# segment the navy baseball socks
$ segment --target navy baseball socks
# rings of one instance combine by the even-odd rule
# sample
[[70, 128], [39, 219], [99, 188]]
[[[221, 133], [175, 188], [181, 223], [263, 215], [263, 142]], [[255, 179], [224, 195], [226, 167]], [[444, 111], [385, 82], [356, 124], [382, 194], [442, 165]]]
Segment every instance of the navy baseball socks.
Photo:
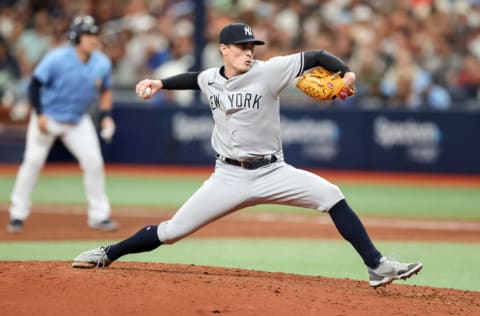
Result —
[[376, 249], [372, 242], [359, 218], [349, 206], [345, 200], [343, 199], [330, 209], [329, 214], [333, 221], [337, 229], [344, 239], [351, 243], [355, 249], [369, 268], [373, 269], [377, 268], [382, 257], [381, 253]]
[[422, 269], [423, 264], [418, 262], [410, 263], [403, 263], [391, 258], [382, 256], [372, 243], [363, 225], [357, 216], [343, 199], [335, 205], [329, 212], [330, 215], [340, 234], [348, 241], [349, 241], [359, 254], [368, 268], [369, 278], [369, 285], [374, 288], [387, 285], [395, 280], [402, 279], [406, 279], [418, 273]]
[[154, 250], [162, 244], [158, 238], [157, 231], [157, 225], [150, 225], [145, 227], [144, 227], [130, 237], [122, 241], [112, 245], [105, 247], [105, 252], [108, 258], [113, 261], [123, 256], [128, 254], [144, 252]]
[[104, 246], [98, 248], [83, 252], [73, 259], [72, 266], [74, 268], [82, 268], [86, 269], [95, 268], [103, 268], [107, 267], [115, 260], [126, 254], [136, 253], [150, 251], [160, 246], [162, 242], [158, 239], [157, 232], [157, 225], [152, 225], [141, 228], [137, 233], [122, 241], [112, 245], [104, 247]]

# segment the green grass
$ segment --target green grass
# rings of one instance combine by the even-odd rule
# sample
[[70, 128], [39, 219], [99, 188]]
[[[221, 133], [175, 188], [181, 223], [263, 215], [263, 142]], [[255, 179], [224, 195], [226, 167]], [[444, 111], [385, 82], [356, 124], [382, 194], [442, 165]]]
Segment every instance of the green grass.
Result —
[[[171, 246], [163, 246], [151, 252], [126, 256], [120, 260], [190, 264], [227, 267], [323, 276], [367, 280], [367, 272], [360, 259], [348, 243], [334, 240], [244, 239], [237, 238], [227, 239], [188, 239]], [[480, 275], [477, 270], [480, 265], [480, 244], [406, 242], [378, 242], [377, 246], [384, 253], [405, 260], [417, 260], [424, 263], [424, 270], [405, 284], [418, 285], [480, 291]], [[0, 242], [0, 260], [70, 260], [81, 252], [108, 243], [108, 241], [88, 242], [67, 241], [63, 242]]]
[[[385, 185], [360, 184], [355, 185], [338, 183], [350, 204], [361, 215], [393, 217], [457, 219], [467, 219], [480, 220], [480, 188], [466, 187], [425, 186]], [[138, 176], [115, 176], [107, 176], [107, 189], [110, 200], [114, 206], [139, 206], [163, 208], [179, 208], [203, 182], [200, 178], [192, 179], [168, 177], [146, 178]], [[57, 176], [46, 175], [41, 177], [33, 194], [33, 203], [86, 204], [86, 199], [84, 195], [82, 179], [79, 175], [67, 175]], [[9, 197], [14, 181], [14, 177], [2, 177], [0, 181], [0, 202], [8, 203]], [[298, 212], [311, 212], [303, 209], [281, 206], [262, 205], [249, 209], [253, 211]]]
[[[367, 274], [362, 262], [349, 244], [343, 241], [268, 239], [188, 239], [173, 246], [164, 246], [157, 251], [129, 256], [123, 259], [130, 261], [148, 261], [218, 266], [294, 273], [366, 280]], [[350, 204], [361, 215], [396, 217], [480, 220], [480, 188], [466, 187], [385, 185], [338, 183]], [[380, 242], [376, 245], [386, 254], [405, 260], [420, 260], [426, 265], [424, 271], [407, 283], [412, 284], [480, 291], [480, 275], [477, 270], [480, 265], [480, 243], [472, 243]], [[107, 191], [113, 206], [128, 206], [151, 207], [170, 209], [179, 207], [204, 181], [198, 178], [150, 177], [112, 175], [107, 177]], [[49, 242], [0, 242], [0, 260], [70, 260], [78, 253], [108, 242], [53, 241]], [[34, 204], [86, 204], [81, 176], [72, 174], [59, 175], [42, 175], [33, 194]], [[15, 180], [13, 176], [0, 178], [0, 203], [7, 203]], [[248, 210], [255, 212], [311, 212], [303, 209], [282, 206], [261, 205]]]
[[431, 186], [363, 185], [341, 185], [343, 192], [352, 205], [359, 213], [367, 215], [375, 215], [401, 217], [420, 217], [439, 218], [462, 219], [480, 219], [480, 188], [457, 187]]
[[[107, 191], [112, 204], [119, 205], [152, 206], [177, 207], [185, 200], [201, 185], [202, 181], [191, 179], [158, 178], [128, 177], [110, 176], [107, 179]], [[82, 177], [78, 175], [73, 175], [49, 176], [40, 177], [32, 195], [34, 203], [81, 204], [86, 203]], [[10, 177], [5, 177], [0, 179], [0, 201], [7, 202], [14, 183], [14, 178]]]

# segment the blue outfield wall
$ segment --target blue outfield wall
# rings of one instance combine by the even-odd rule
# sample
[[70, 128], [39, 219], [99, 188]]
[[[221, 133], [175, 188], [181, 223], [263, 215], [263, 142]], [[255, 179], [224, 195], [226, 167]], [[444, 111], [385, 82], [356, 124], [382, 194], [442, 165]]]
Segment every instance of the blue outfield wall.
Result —
[[[285, 160], [296, 166], [306, 168], [428, 172], [480, 174], [480, 113], [472, 112], [422, 112], [400, 111], [324, 110], [311, 107], [298, 109], [284, 107], [281, 112]], [[119, 163], [151, 164], [210, 165], [214, 163], [214, 152], [210, 145], [210, 137], [213, 126], [213, 122], [209, 108], [204, 106], [186, 108], [172, 107], [152, 107], [125, 105], [115, 105], [114, 115], [117, 125], [117, 132], [111, 144], [102, 143], [102, 148], [106, 162]], [[49, 160], [66, 160], [72, 158], [58, 142], [49, 156]]]
[[[282, 121], [282, 133], [285, 156], [288, 162], [294, 165], [306, 168], [348, 169], [397, 171], [464, 173], [480, 173], [480, 113], [466, 112], [414, 112], [406, 111], [322, 110], [310, 107], [299, 109], [285, 108], [281, 111]], [[114, 141], [110, 144], [103, 146], [106, 161], [120, 163], [175, 164], [191, 164], [200, 165], [213, 164], [215, 154], [210, 144], [210, 137], [213, 125], [210, 109], [201, 106], [190, 108], [167, 107], [163, 108], [122, 106], [117, 106], [114, 113], [118, 128]]]

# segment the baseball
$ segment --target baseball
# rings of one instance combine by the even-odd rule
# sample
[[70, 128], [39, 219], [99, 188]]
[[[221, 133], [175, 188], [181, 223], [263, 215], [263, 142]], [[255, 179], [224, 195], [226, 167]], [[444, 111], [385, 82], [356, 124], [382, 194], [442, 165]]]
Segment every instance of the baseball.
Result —
[[148, 98], [151, 94], [151, 87], [149, 86], [145, 88], [141, 94], [141, 97], [144, 98]]

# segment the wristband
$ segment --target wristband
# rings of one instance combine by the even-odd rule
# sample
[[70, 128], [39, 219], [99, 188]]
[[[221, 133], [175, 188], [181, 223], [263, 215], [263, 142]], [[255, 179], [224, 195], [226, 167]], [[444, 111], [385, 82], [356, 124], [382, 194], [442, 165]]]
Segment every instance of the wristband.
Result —
[[112, 110], [101, 110], [100, 113], [100, 120], [101, 122], [104, 118], [108, 117], [112, 117]]

